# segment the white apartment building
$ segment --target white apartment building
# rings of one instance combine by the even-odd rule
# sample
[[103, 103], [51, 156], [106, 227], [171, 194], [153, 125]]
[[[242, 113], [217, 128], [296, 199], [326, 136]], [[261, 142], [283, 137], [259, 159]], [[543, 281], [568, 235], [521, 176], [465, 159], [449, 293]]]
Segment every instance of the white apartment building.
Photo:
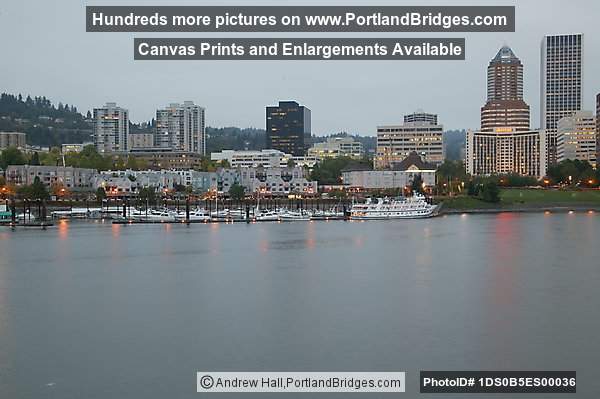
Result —
[[466, 165], [467, 173], [474, 175], [514, 174], [541, 178], [546, 175], [547, 167], [546, 144], [546, 135], [543, 130], [529, 131], [518, 131], [514, 128], [508, 127], [504, 128], [497, 128], [492, 132], [468, 131], [466, 143]]
[[238, 170], [239, 176], [239, 184], [245, 187], [246, 191], [250, 193], [259, 192], [264, 195], [281, 196], [291, 194], [297, 194], [312, 195], [318, 193], [318, 185], [316, 181], [309, 181], [306, 170], [302, 167], [293, 167], [289, 168], [241, 168]]
[[166, 108], [157, 110], [156, 115], [156, 134], [154, 142], [155, 147], [179, 151], [192, 152], [202, 155], [206, 154], [205, 110], [203, 107], [196, 105], [191, 101], [185, 101], [183, 104], [173, 103]]
[[36, 177], [48, 188], [54, 185], [60, 185], [70, 191], [91, 191], [93, 188], [93, 181], [97, 174], [96, 170], [92, 169], [57, 166], [20, 165], [10, 165], [6, 171], [6, 178], [8, 182], [17, 186], [26, 185], [30, 185], [34, 182]]
[[275, 149], [265, 149], [258, 151], [253, 151], [245, 150], [241, 151], [237, 150], [223, 150], [220, 152], [215, 152], [211, 153], [211, 160], [218, 162], [226, 160], [232, 168], [245, 167], [262, 167], [266, 168], [275, 167], [285, 167], [292, 157], [291, 155]]
[[182, 178], [179, 174], [169, 170], [150, 170], [144, 171], [125, 170], [121, 171], [108, 171], [102, 172], [95, 176], [93, 183], [95, 188], [102, 187], [109, 196], [124, 196], [135, 195], [141, 188], [150, 187], [158, 192], [163, 191], [171, 191], [178, 185], [182, 185]]
[[558, 123], [557, 152], [557, 161], [560, 162], [567, 159], [576, 160], [587, 161], [595, 167], [597, 163], [596, 154], [596, 118], [591, 111], [578, 111], [573, 116], [560, 119]]
[[377, 148], [374, 163], [376, 169], [385, 169], [390, 167], [392, 163], [401, 161], [408, 157], [410, 153], [415, 152], [422, 157], [425, 162], [439, 165], [444, 162], [443, 125], [437, 123], [437, 116], [433, 114], [428, 114], [420, 112], [405, 116], [405, 121], [403, 125], [395, 125], [381, 126], [377, 127]]
[[348, 157], [358, 159], [363, 157], [364, 153], [363, 146], [361, 142], [355, 140], [351, 137], [330, 137], [324, 142], [314, 144], [308, 151], [308, 155], [315, 158], [320, 159], [343, 157]]
[[265, 168], [280, 167], [287, 167], [290, 161], [293, 161], [295, 166], [305, 166], [311, 168], [318, 162], [317, 158], [312, 156], [301, 157], [294, 156], [275, 149], [264, 149], [259, 151], [245, 150], [224, 150], [220, 152], [215, 152], [211, 153], [211, 160], [219, 162], [226, 160], [231, 168], [252, 168], [261, 167]]
[[129, 115], [128, 110], [117, 106], [116, 103], [108, 103], [103, 107], [93, 109], [93, 129], [94, 143], [98, 152], [102, 154], [106, 154], [116, 152], [126, 152], [128, 148], [129, 122]]

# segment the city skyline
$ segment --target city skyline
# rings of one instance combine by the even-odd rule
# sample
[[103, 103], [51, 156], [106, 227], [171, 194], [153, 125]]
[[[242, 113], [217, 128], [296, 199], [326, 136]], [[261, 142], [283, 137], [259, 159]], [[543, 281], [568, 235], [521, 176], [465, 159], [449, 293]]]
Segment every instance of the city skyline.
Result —
[[[509, 45], [522, 61], [525, 69], [524, 82], [524, 101], [531, 106], [531, 128], [539, 128], [540, 44], [543, 36], [558, 33], [583, 33], [586, 37], [585, 46], [592, 49], [600, 44], [593, 34], [593, 14], [600, 5], [585, 3], [585, 14], [577, 4], [546, 2], [547, 7], [538, 7], [534, 1], [519, 2], [499, 1], [497, 5], [515, 5], [517, 18], [516, 33], [462, 33], [443, 36], [467, 37], [466, 61], [390, 62], [371, 61], [333, 62], [307, 61], [297, 63], [250, 61], [222, 62], [218, 61], [196, 62], [191, 61], [157, 62], [133, 61], [130, 46], [121, 38], [135, 36], [127, 33], [97, 34], [84, 32], [83, 4], [68, 1], [57, 5], [33, 2], [0, 6], [0, 32], [13, 36], [16, 28], [21, 34], [7, 44], [7, 50], [16, 56], [0, 66], [0, 84], [9, 92], [47, 96], [58, 102], [76, 103], [81, 109], [90, 109], [107, 101], [116, 102], [130, 110], [132, 122], [142, 122], [152, 118], [157, 105], [184, 98], [193, 100], [208, 110], [207, 126], [232, 126], [265, 128], [263, 107], [281, 99], [292, 99], [313, 109], [313, 134], [320, 136], [340, 131], [375, 136], [377, 125], [400, 123], [403, 114], [423, 108], [439, 114], [448, 129], [479, 128], [479, 110], [486, 97], [485, 88], [486, 74], [480, 67], [487, 64], [501, 46]], [[582, 109], [593, 110], [595, 93], [600, 89], [600, 78], [588, 72], [584, 77], [585, 96]], [[589, 50], [584, 53], [584, 69], [591, 71], [600, 63], [600, 57]], [[69, 17], [60, 28], [45, 16], [53, 13], [63, 13]], [[178, 76], [196, 73], [200, 77], [196, 82], [180, 81]], [[67, 62], [68, 53], [76, 50], [81, 52], [78, 63]], [[22, 15], [27, 15], [25, 26], [13, 25]], [[44, 58], [52, 59], [52, 68], [38, 61]], [[550, 27], [539, 20], [560, 21]], [[100, 59], [99, 53], [111, 55], [106, 59]], [[107, 79], [120, 83], [107, 85]], [[143, 4], [161, 4], [157, 0]], [[227, 77], [221, 79], [210, 78], [219, 75]], [[84, 84], [90, 90], [80, 91]], [[364, 2], [351, 1], [357, 6]], [[110, 0], [105, 5], [117, 4]]]

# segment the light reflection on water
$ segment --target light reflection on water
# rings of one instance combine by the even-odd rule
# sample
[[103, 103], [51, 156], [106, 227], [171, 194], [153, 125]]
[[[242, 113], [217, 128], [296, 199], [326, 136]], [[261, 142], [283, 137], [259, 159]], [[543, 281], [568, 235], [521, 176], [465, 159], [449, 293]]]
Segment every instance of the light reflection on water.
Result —
[[[53, 393], [62, 398], [76, 398], [82, 392], [92, 392], [91, 397], [197, 397], [191, 377], [196, 370], [407, 370], [410, 391], [402, 397], [423, 397], [416, 390], [419, 369], [577, 369], [580, 395], [600, 391], [600, 384], [595, 378], [598, 344], [597, 292], [600, 287], [599, 246], [600, 220], [595, 213], [458, 215], [425, 220], [398, 221], [173, 225], [112, 225], [108, 223], [61, 222], [46, 231], [0, 231], [0, 365], [6, 397], [47, 397], [45, 382], [56, 381]], [[150, 377], [161, 375], [161, 385]]]

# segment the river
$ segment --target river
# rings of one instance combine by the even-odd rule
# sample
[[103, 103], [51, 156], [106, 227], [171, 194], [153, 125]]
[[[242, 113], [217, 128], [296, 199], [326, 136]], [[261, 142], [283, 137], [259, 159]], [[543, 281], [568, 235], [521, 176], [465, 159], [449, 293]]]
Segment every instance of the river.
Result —
[[[47, 231], [0, 228], [0, 398], [188, 398], [209, 396], [196, 393], [196, 371], [407, 371], [407, 391], [398, 398], [460, 398], [466, 395], [419, 395], [418, 370], [577, 370], [577, 397], [597, 397], [600, 387], [597, 371], [600, 358], [600, 214], [584, 213], [532, 214], [451, 215], [425, 220], [182, 225], [113, 225], [108, 222], [59, 222]], [[284, 397], [373, 398], [378, 394], [280, 395]], [[262, 394], [212, 394], [220, 398], [263, 398]], [[501, 395], [507, 398], [530, 398], [526, 395]], [[556, 394], [551, 398], [575, 397]]]

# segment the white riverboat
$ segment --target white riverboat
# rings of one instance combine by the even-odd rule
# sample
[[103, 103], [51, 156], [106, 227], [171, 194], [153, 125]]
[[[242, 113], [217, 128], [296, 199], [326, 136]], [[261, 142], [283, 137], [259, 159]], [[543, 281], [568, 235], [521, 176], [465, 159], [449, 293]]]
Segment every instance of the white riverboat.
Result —
[[360, 220], [375, 220], [398, 219], [404, 219], [427, 218], [437, 215], [438, 206], [429, 204], [424, 196], [416, 194], [416, 195], [399, 200], [393, 199], [377, 199], [376, 203], [369, 199], [366, 203], [358, 204], [353, 205], [350, 212], [351, 219]]

